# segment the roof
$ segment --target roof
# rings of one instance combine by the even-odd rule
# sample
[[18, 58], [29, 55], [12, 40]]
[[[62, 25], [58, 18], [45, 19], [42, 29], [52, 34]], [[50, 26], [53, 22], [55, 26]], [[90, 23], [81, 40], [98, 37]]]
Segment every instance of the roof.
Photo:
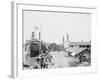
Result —
[[70, 42], [69, 45], [91, 45], [91, 42]]
[[70, 47], [66, 49], [66, 51], [76, 54], [77, 54], [85, 50], [86, 49], [88, 48], [82, 48], [78, 47], [74, 46], [76, 47]]
[[60, 48], [60, 46], [55, 43], [53, 43], [49, 45], [48, 48], [50, 50], [54, 49], [55, 50], [59, 50]]

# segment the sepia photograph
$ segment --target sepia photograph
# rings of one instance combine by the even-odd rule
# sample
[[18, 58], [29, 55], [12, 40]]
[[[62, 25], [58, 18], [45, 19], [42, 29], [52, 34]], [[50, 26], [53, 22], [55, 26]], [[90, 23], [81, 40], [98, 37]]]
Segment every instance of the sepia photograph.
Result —
[[77, 67], [75, 68], [82, 67], [87, 67], [91, 66], [91, 15], [90, 13], [74, 12], [53, 11], [37, 10], [23, 10], [23, 39], [22, 37], [23, 45], [23, 54], [22, 58], [23, 60], [23, 70], [27, 70], [27, 69], [31, 70], [36, 69], [49, 69], [54, 68]]

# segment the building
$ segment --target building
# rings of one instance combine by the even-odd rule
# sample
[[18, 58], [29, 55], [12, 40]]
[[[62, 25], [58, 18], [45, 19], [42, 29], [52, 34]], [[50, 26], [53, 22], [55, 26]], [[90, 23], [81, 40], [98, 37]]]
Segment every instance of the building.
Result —
[[68, 52], [68, 56], [72, 56], [78, 59], [78, 62], [81, 62], [79, 63], [84, 62], [90, 62], [91, 60], [91, 52], [89, 48], [77, 46], [72, 46], [74, 47], [70, 47], [65, 50]]
[[[83, 42], [82, 40], [81, 42], [73, 42], [69, 40], [69, 34], [68, 33], [66, 34], [66, 38], [63, 36], [63, 46], [64, 46], [64, 48], [68, 48], [68, 47], [74, 47], [74, 46], [83, 47], [83, 48], [91, 48], [91, 41], [90, 42]], [[65, 40], [65, 39], [67, 39]]]
[[76, 46], [86, 48], [91, 48], [91, 42], [69, 42], [69, 47], [75, 47]]
[[74, 47], [69, 47], [65, 50], [68, 52], [69, 56], [75, 56], [75, 55], [80, 53], [81, 52], [87, 48], [81, 48], [77, 46]]

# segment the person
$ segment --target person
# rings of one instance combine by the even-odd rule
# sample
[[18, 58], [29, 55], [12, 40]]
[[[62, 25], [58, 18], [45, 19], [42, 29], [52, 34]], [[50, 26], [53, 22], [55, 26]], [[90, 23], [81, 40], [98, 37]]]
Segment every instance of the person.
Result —
[[40, 62], [41, 69], [44, 68], [44, 59], [42, 55]]

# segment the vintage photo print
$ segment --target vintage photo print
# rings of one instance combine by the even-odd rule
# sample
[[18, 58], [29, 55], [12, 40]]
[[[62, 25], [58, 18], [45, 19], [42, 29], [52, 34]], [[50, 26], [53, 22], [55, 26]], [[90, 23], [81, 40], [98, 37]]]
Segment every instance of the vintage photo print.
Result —
[[23, 61], [22, 66], [23, 64], [23, 70], [44, 69], [58, 68], [62, 68], [69, 67], [67, 68], [73, 67], [77, 67], [75, 68], [82, 67], [87, 67], [91, 66], [91, 15], [90, 13], [74, 12], [68, 12], [56, 11], [38, 10], [23, 10], [23, 16], [22, 14], [23, 22], [23, 29], [22, 33], [23, 37], [22, 38], [23, 44], [22, 57]]

